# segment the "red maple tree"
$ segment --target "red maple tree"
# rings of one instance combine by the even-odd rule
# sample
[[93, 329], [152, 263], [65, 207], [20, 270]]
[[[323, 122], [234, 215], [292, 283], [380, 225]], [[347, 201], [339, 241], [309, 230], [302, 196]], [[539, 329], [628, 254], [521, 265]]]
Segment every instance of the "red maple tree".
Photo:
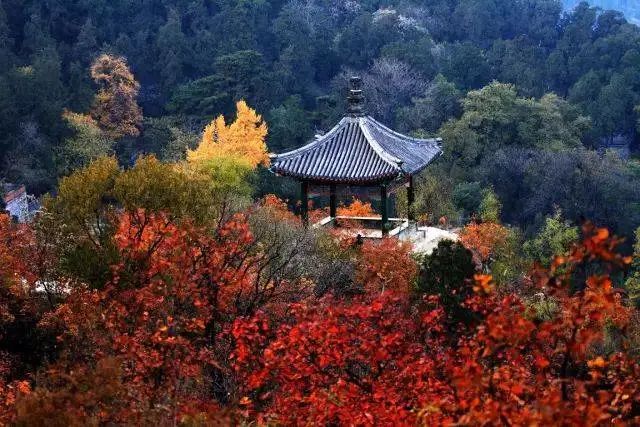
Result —
[[410, 291], [417, 272], [417, 266], [411, 255], [412, 245], [408, 242], [403, 242], [393, 238], [388, 238], [380, 241], [366, 240], [362, 245], [358, 254], [357, 269], [357, 280], [370, 292], [383, 292], [390, 289], [406, 293]]
[[[411, 285], [417, 269], [408, 248], [391, 239], [378, 243], [368, 242], [351, 250], [363, 292], [358, 295], [307, 297], [271, 305], [277, 287], [292, 284], [256, 279], [269, 260], [251, 232], [245, 215], [238, 215], [215, 231], [199, 228], [187, 221], [176, 223], [161, 213], [122, 212], [114, 238], [120, 261], [112, 267], [112, 280], [96, 289], [76, 285], [55, 310], [45, 315], [38, 327], [56, 332], [60, 353], [37, 375], [17, 376], [10, 357], [0, 354], [0, 423], [69, 425], [104, 424], [198, 424], [253, 422], [260, 424], [389, 425], [630, 425], [640, 423], [640, 365], [631, 351], [635, 311], [615, 287], [612, 277], [632, 261], [616, 252], [620, 241], [603, 229], [586, 226], [583, 240], [567, 257], [557, 258], [549, 269], [537, 268], [528, 276], [537, 296], [495, 293], [490, 276], [478, 274], [463, 305], [475, 314], [471, 321], [452, 328], [445, 320], [448, 314], [435, 296], [418, 294]], [[0, 333], [19, 315], [30, 310], [38, 277], [30, 264], [37, 238], [27, 227], [15, 225], [0, 216], [0, 283]], [[264, 205], [283, 221], [298, 221], [284, 214], [282, 203], [268, 199]]]
[[[552, 269], [535, 271], [532, 278], [540, 291], [557, 303], [557, 311], [551, 319], [536, 319], [527, 308], [527, 302], [516, 295], [501, 297], [492, 292], [491, 277], [478, 275], [474, 288], [476, 292], [465, 304], [481, 316], [474, 328], [462, 331], [456, 339], [443, 333], [441, 326], [442, 310], [432, 298], [417, 305], [410, 303], [406, 296], [388, 292], [373, 298], [362, 298], [351, 301], [324, 300], [322, 304], [295, 306], [291, 320], [273, 327], [264, 316], [236, 320], [232, 332], [238, 344], [233, 356], [235, 368], [242, 379], [245, 415], [267, 422], [295, 424], [302, 420], [322, 424], [374, 425], [379, 424], [408, 425], [423, 424], [432, 425], [592, 425], [602, 423], [635, 423], [640, 421], [640, 390], [637, 384], [638, 362], [625, 354], [624, 332], [629, 325], [629, 309], [612, 285], [610, 274], [613, 269], [623, 267], [630, 262], [614, 252], [618, 242], [605, 231], [586, 227], [584, 242], [575, 248], [567, 259], [557, 259]], [[601, 347], [606, 329], [616, 331], [621, 341], [614, 350], [606, 351]], [[580, 281], [578, 271], [587, 264], [601, 266], [600, 272]], [[576, 279], [583, 285], [572, 291]]]
[[[69, 380], [94, 382], [100, 366], [111, 372], [117, 370], [119, 379], [114, 387], [124, 384], [133, 398], [112, 400], [115, 406], [106, 409], [89, 398], [83, 417], [96, 417], [102, 422], [119, 422], [151, 418], [179, 420], [188, 415], [217, 413], [219, 406], [206, 390], [214, 388], [211, 375], [222, 370], [216, 354], [216, 335], [225, 317], [234, 315], [233, 296], [247, 286], [253, 272], [248, 261], [248, 246], [254, 242], [242, 215], [225, 224], [213, 235], [188, 223], [176, 224], [162, 214], [149, 214], [140, 211], [123, 215], [114, 238], [122, 261], [113, 267], [113, 280], [101, 289], [76, 288], [56, 311], [43, 321], [44, 325], [60, 329], [59, 339], [65, 349], [62, 361], [55, 366], [58, 377], [70, 371], [85, 373], [81, 380], [72, 376]], [[58, 391], [48, 394], [52, 398], [61, 398]], [[66, 387], [55, 385], [54, 390]], [[105, 360], [113, 360], [107, 366]]]
[[[9, 329], [22, 322], [27, 322], [35, 316], [36, 307], [31, 296], [36, 279], [32, 266], [32, 247], [34, 239], [34, 235], [28, 226], [13, 223], [7, 214], [0, 214], [0, 343], [4, 340]], [[7, 423], [13, 419], [15, 402], [17, 397], [28, 394], [30, 390], [29, 382], [22, 378], [16, 378], [16, 372], [20, 361], [9, 353], [0, 349], [0, 414], [0, 425]]]

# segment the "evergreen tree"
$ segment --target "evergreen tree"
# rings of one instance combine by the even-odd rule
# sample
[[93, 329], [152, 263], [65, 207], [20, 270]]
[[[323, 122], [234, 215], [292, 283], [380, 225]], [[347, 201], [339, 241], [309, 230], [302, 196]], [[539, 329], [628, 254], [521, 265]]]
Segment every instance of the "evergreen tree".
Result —
[[539, 263], [545, 266], [550, 266], [553, 256], [558, 255], [560, 256], [569, 252], [572, 245], [578, 241], [579, 236], [579, 232], [578, 228], [572, 225], [562, 217], [562, 211], [558, 209], [553, 216], [546, 218], [544, 226], [535, 238], [524, 243], [523, 248], [524, 252], [531, 261]]
[[270, 129], [268, 139], [269, 148], [274, 152], [283, 152], [295, 147], [299, 147], [308, 141], [312, 129], [308, 112], [304, 110], [300, 96], [294, 96], [287, 99], [280, 107], [272, 109], [269, 114], [269, 119]]
[[502, 208], [502, 204], [495, 193], [492, 188], [490, 188], [483, 191], [483, 197], [479, 207], [479, 211], [480, 219], [484, 222], [500, 223], [500, 217]]
[[73, 48], [74, 59], [78, 61], [84, 66], [88, 66], [97, 55], [98, 47], [96, 28], [93, 24], [91, 18], [87, 18], [87, 19], [81, 28]]
[[13, 38], [11, 36], [6, 14], [1, 1], [0, 2], [0, 74], [4, 73], [10, 69], [15, 60], [13, 52], [14, 42]]
[[464, 301], [473, 291], [471, 281], [476, 271], [471, 252], [460, 243], [448, 240], [444, 240], [439, 242], [437, 247], [431, 255], [423, 257], [420, 261], [420, 272], [416, 283], [418, 290], [430, 295], [438, 295], [443, 306], [454, 321], [469, 320], [471, 312], [464, 307]]
[[181, 17], [176, 9], [171, 9], [168, 14], [166, 24], [159, 28], [156, 44], [159, 56], [160, 74], [163, 88], [170, 89], [183, 80], [184, 74], [184, 65], [188, 56], [188, 44], [185, 36], [182, 31]]
[[33, 57], [42, 53], [43, 50], [56, 48], [56, 44], [49, 31], [49, 24], [37, 13], [33, 13], [28, 21], [24, 24], [24, 39], [22, 43], [22, 48], [25, 52]]

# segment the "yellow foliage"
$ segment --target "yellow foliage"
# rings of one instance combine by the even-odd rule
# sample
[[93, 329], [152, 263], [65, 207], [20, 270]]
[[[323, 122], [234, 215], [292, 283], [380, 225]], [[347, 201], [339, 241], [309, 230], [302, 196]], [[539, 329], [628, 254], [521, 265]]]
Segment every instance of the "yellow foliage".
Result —
[[66, 174], [86, 166], [92, 161], [102, 157], [106, 157], [112, 155], [115, 142], [106, 133], [102, 131], [97, 122], [89, 115], [77, 113], [66, 110], [63, 113], [63, 118], [74, 132], [73, 135], [66, 139], [57, 152], [57, 162], [61, 173]]
[[63, 119], [70, 123], [73, 127], [89, 126], [97, 128], [98, 126], [97, 122], [89, 115], [84, 114], [80, 113], [76, 113], [69, 110], [65, 109], [62, 114]]
[[262, 122], [262, 117], [247, 105], [245, 101], [239, 101], [236, 106], [237, 110], [237, 116], [235, 121], [227, 125], [222, 115], [213, 120], [205, 129], [199, 146], [194, 151], [188, 150], [187, 155], [188, 162], [201, 163], [224, 158], [234, 158], [248, 162], [254, 168], [261, 164], [268, 167], [269, 159], [265, 139], [268, 131], [266, 123]]

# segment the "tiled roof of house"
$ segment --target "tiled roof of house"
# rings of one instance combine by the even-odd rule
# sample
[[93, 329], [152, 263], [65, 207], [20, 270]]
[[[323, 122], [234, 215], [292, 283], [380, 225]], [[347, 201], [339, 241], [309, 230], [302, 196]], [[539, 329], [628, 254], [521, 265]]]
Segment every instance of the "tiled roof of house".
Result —
[[14, 200], [18, 198], [22, 197], [26, 194], [26, 190], [24, 185], [9, 184], [2, 184], [0, 187], [0, 194], [3, 198], [5, 203], [8, 204]]

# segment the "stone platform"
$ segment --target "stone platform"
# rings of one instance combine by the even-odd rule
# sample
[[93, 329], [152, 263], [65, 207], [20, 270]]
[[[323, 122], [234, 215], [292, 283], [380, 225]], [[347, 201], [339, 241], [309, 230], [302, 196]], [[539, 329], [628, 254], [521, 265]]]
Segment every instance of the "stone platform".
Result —
[[[431, 254], [441, 240], [449, 240], [458, 241], [458, 236], [455, 230], [451, 231], [433, 227], [419, 227], [407, 219], [399, 218], [389, 218], [389, 224], [393, 227], [389, 230], [388, 237], [394, 237], [404, 241], [408, 241], [412, 243], [415, 253]], [[343, 233], [351, 237], [355, 237], [359, 236], [363, 239], [382, 239], [383, 235], [381, 229], [381, 218], [377, 217], [349, 217], [339, 216], [335, 218], [327, 217], [312, 226], [315, 228], [322, 228], [335, 226], [341, 222], [359, 223], [362, 227], [352, 226], [339, 229]]]

